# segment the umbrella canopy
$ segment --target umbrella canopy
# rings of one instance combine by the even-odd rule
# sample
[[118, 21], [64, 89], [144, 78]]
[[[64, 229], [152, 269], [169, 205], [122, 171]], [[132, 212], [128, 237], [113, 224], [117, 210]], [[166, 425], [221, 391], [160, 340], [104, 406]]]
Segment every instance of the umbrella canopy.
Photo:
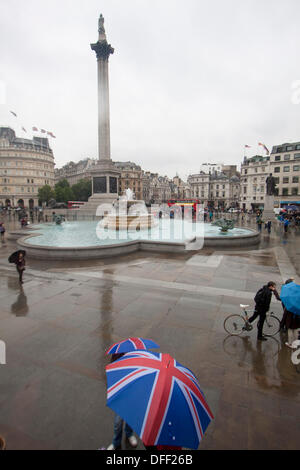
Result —
[[145, 445], [164, 445], [181, 446], [193, 449], [197, 449], [206, 429], [214, 417], [207, 403], [196, 378], [192, 372], [180, 364], [168, 354], [155, 353], [147, 351], [128, 352], [121, 358], [106, 367], [107, 377], [107, 404], [131, 426], [140, 437]]
[[295, 314], [300, 315], [300, 285], [297, 284], [293, 282], [290, 282], [290, 283], [283, 285], [281, 289], [280, 298], [282, 301], [286, 309], [291, 312]]
[[24, 257], [26, 255], [26, 251], [24, 250], [19, 250], [10, 255], [8, 259], [9, 263], [16, 263], [18, 259], [20, 253], [22, 253]]
[[159, 348], [160, 346], [152, 340], [138, 337], [131, 337], [114, 344], [106, 351], [106, 355], [111, 354], [117, 354], [124, 353], [136, 350], [143, 350], [155, 348]]

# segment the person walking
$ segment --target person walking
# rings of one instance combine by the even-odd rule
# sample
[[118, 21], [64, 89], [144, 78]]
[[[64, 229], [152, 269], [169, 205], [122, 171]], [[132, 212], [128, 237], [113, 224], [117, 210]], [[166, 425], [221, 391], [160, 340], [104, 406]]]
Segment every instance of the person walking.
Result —
[[[280, 323], [280, 330], [285, 331], [286, 331], [286, 319], [287, 311], [283, 302], [282, 303], [283, 311], [283, 315], [281, 320]], [[285, 284], [290, 284], [288, 283], [294, 282], [294, 278], [292, 277], [285, 281]]]
[[263, 286], [256, 294], [254, 299], [255, 303], [255, 308], [254, 313], [249, 319], [250, 324], [259, 316], [257, 327], [258, 331], [257, 339], [263, 341], [268, 340], [263, 335], [263, 328], [264, 322], [266, 318], [266, 314], [269, 309], [273, 292], [278, 301], [280, 297], [276, 289], [276, 282], [270, 281], [267, 285]]
[[20, 252], [16, 261], [16, 268], [19, 275], [19, 281], [22, 285], [23, 283], [23, 274], [25, 270], [25, 263], [26, 265], [24, 254]]
[[292, 349], [293, 349], [293, 342], [297, 340], [298, 338], [298, 333], [300, 330], [300, 315], [293, 314], [293, 313], [285, 309], [285, 316], [284, 314], [285, 320], [285, 326], [287, 330], [288, 336], [288, 342], [285, 342], [285, 345]]
[[269, 235], [271, 232], [272, 222], [269, 220], [267, 223], [267, 228]]
[[286, 217], [284, 220], [284, 232], [286, 233], [288, 232], [288, 228], [290, 223], [288, 219]]
[[2, 222], [0, 224], [0, 229], [1, 243], [4, 243], [5, 229], [5, 228]]
[[[124, 420], [119, 415], [115, 414], [114, 421], [114, 431], [113, 440], [111, 444], [107, 448], [107, 450], [120, 450], [121, 448], [123, 429]], [[124, 430], [127, 439], [132, 448], [136, 448], [138, 444], [136, 437], [134, 436], [132, 428], [126, 423], [125, 424]], [[124, 352], [119, 354], [113, 354], [112, 356], [111, 363], [118, 359], [124, 355]]]

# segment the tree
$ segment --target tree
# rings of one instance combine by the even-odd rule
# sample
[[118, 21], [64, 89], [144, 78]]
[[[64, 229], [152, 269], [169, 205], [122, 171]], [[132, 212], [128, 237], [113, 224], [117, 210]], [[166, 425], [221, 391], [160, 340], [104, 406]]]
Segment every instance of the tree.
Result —
[[55, 200], [58, 202], [64, 202], [66, 203], [71, 200], [74, 200], [74, 195], [72, 189], [68, 186], [63, 187], [58, 184], [56, 185], [55, 186]]
[[85, 179], [80, 179], [79, 182], [74, 185], [72, 185], [71, 189], [72, 189], [74, 196], [74, 200], [79, 201], [87, 201], [90, 196], [91, 196], [92, 192], [92, 184], [91, 180]]
[[38, 198], [40, 203], [46, 202], [44, 203], [48, 204], [49, 200], [54, 198], [55, 200], [55, 194], [52, 188], [48, 185], [44, 185], [43, 187], [38, 190]]

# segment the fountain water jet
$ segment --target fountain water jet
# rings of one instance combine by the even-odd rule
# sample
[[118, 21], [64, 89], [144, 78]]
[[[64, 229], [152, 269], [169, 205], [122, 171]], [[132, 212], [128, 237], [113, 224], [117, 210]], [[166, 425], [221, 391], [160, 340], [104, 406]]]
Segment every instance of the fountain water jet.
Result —
[[118, 230], [136, 231], [150, 229], [158, 224], [155, 220], [153, 214], [149, 213], [143, 200], [136, 200], [133, 191], [129, 188], [125, 191], [125, 195], [121, 196], [118, 200], [113, 203], [112, 211], [100, 222], [100, 227], [107, 229], [120, 231]]

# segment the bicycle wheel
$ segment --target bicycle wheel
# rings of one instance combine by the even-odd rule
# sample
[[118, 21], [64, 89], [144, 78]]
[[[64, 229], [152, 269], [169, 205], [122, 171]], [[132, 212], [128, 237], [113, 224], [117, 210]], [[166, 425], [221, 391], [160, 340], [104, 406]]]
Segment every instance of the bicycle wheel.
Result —
[[233, 314], [229, 316], [224, 320], [224, 327], [225, 331], [231, 335], [240, 335], [244, 330], [242, 329], [246, 326], [246, 322], [243, 316], [237, 314]]
[[268, 315], [264, 323], [263, 332], [265, 335], [266, 336], [270, 336], [268, 337], [274, 336], [279, 332], [280, 328], [280, 321], [276, 316], [272, 315]]

